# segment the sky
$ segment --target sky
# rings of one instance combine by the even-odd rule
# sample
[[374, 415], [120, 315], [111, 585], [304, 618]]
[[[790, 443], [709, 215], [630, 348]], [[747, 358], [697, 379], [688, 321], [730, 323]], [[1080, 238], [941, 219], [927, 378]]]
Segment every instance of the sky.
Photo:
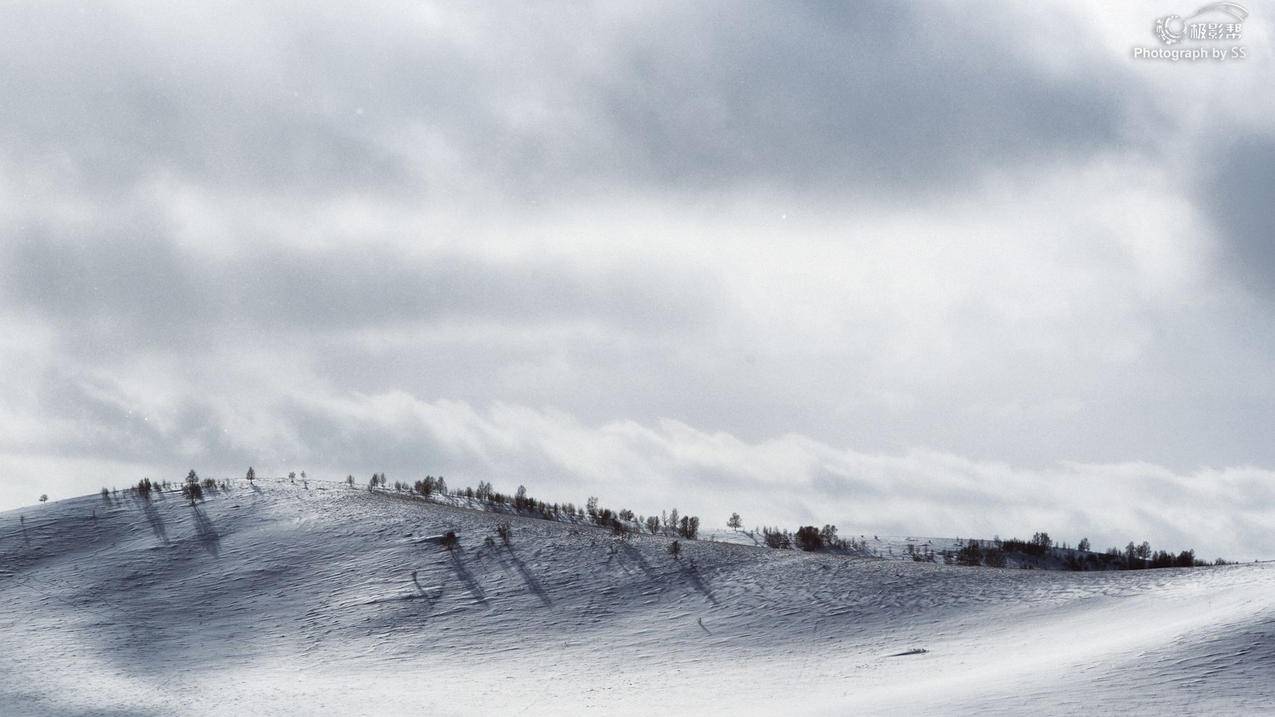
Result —
[[1191, 3], [440, 3], [413, 1], [346, 7], [333, 3], [6, 3], [0, 6], [0, 489], [0, 510], [155, 478], [301, 472], [319, 478], [445, 475], [451, 484], [526, 485], [534, 496], [655, 512], [675, 506], [718, 526], [737, 510], [747, 526], [837, 523], [843, 534], [1090, 537], [1100, 547], [1133, 541], [1236, 558], [1275, 557], [1275, 89], [1275, 5], [1249, 3], [1241, 42], [1182, 42], [1176, 48], [1246, 47], [1246, 59], [1192, 62], [1133, 58], [1133, 47], [1165, 48], [1152, 32], [1156, 17], [1193, 14]]

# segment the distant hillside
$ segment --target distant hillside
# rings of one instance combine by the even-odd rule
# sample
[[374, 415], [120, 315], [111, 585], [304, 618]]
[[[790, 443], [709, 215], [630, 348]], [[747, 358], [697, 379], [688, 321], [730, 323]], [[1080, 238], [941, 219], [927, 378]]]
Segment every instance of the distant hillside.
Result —
[[[1261, 713], [1275, 705], [1275, 688], [1267, 678], [1275, 667], [1275, 566], [1262, 564], [1183, 570], [1083, 573], [968, 568], [839, 554], [767, 549], [717, 540], [679, 541], [680, 555], [668, 552], [675, 538], [524, 518], [314, 481], [240, 480], [208, 491], [194, 506], [175, 492], [114, 498], [84, 497], [0, 514], [0, 704], [4, 715], [148, 715], [649, 714], [652, 710], [707, 714], [1091, 713], [1152, 709], [1162, 713]], [[438, 539], [450, 531], [458, 537], [453, 551]], [[735, 531], [705, 531], [704, 539]]]

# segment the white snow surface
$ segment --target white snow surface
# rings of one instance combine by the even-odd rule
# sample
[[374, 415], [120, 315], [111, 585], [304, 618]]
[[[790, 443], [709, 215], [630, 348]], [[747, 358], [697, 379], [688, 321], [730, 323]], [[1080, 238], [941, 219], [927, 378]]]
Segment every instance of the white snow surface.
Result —
[[[147, 503], [126, 497], [111, 505], [86, 497], [0, 514], [0, 715], [131, 715], [828, 714], [1275, 714], [1275, 564], [1127, 572], [1079, 573], [973, 568], [773, 550], [740, 544], [720, 530], [713, 541], [683, 541], [680, 561], [666, 553], [670, 538], [643, 536], [622, 543], [603, 530], [476, 511], [339, 485], [259, 480], [210, 497], [195, 509], [172, 493]], [[513, 522], [511, 546], [483, 545], [501, 519]], [[456, 530], [462, 547], [452, 554], [424, 538]]]

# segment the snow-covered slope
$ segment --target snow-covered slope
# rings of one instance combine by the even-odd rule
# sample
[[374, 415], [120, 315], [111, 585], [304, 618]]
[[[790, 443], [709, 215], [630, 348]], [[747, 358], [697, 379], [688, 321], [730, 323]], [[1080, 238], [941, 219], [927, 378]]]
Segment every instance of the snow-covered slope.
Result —
[[[512, 545], [483, 545], [501, 516], [331, 485], [262, 481], [211, 496], [196, 509], [171, 494], [147, 504], [129, 499], [108, 507], [94, 496], [0, 515], [0, 715], [140, 715], [681, 714], [1271, 713], [1275, 707], [1275, 565], [1258, 564], [1186, 570], [1092, 573], [997, 570], [775, 551], [724, 542], [684, 542], [680, 561], [666, 553], [667, 538], [635, 537], [626, 543], [593, 529], [513, 517]], [[462, 548], [451, 554], [424, 538], [457, 530]]]
[[[968, 539], [908, 536], [886, 536], [862, 534], [846, 534], [837, 536], [844, 540], [854, 542], [849, 551], [867, 557], [875, 557], [887, 560], [914, 561], [913, 553], [928, 557], [931, 562], [940, 562], [942, 551], [958, 552]], [[762, 534], [755, 530], [710, 529], [701, 530], [700, 537], [705, 540], [761, 547], [765, 545]]]

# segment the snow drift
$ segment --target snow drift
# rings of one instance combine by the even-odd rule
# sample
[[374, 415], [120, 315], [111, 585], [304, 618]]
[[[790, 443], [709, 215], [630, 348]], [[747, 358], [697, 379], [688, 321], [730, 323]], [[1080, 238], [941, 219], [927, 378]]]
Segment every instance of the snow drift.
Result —
[[[172, 493], [151, 500], [79, 498], [0, 515], [0, 715], [388, 715], [641, 713], [739, 714], [1246, 713], [1275, 711], [1275, 566], [1264, 564], [1149, 571], [1082, 573], [983, 569], [780, 551], [724, 542], [683, 542], [680, 560], [665, 550], [671, 538], [643, 536], [622, 541], [599, 529], [486, 513], [335, 485], [260, 481], [213, 494], [195, 508]], [[457, 532], [459, 549], [446, 551], [431, 536]], [[512, 520], [510, 545], [496, 539], [496, 524]]]

